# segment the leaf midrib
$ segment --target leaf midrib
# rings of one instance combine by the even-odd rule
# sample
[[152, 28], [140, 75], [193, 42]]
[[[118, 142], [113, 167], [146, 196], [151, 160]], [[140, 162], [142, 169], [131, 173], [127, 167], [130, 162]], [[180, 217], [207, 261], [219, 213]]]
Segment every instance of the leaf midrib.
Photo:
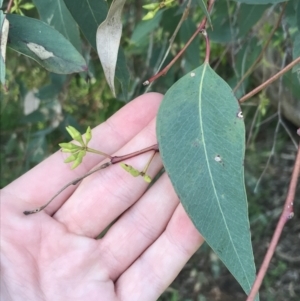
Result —
[[203, 68], [202, 74], [200, 78], [199, 93], [199, 113], [200, 129], [203, 133], [201, 138], [203, 143], [204, 152], [210, 179], [212, 184], [215, 196], [217, 200], [217, 203], [223, 219], [227, 231], [231, 242], [238, 259], [244, 273], [246, 277], [249, 289], [251, 288], [247, 275], [242, 264], [238, 253], [233, 242], [225, 217], [221, 208], [219, 199], [215, 186], [210, 167], [207, 153], [206, 144], [204, 136], [204, 133], [202, 119], [202, 106], [201, 108], [202, 102], [202, 97], [203, 85], [205, 73], [206, 70], [209, 65], [206, 63], [204, 63]]

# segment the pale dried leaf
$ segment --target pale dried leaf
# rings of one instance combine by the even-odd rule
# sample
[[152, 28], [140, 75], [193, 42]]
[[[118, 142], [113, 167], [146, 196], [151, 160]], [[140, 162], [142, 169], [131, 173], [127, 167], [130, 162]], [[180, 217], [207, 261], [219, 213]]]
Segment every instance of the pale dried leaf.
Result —
[[9, 25], [9, 21], [6, 19], [4, 14], [0, 10], [0, 81], [4, 86], [5, 88], [3, 89], [6, 89], [5, 82], [5, 69], [6, 51], [7, 41], [8, 37]]
[[1, 31], [2, 31], [0, 36], [1, 38], [0, 44], [1, 54], [3, 60], [5, 63], [6, 55], [6, 49], [8, 34], [9, 28], [9, 24], [8, 20], [4, 18], [4, 19]]
[[116, 96], [114, 83], [115, 71], [122, 30], [122, 26], [121, 15], [125, 0], [114, 0], [111, 5], [105, 21], [99, 25], [97, 30], [96, 37], [97, 50], [105, 75], [107, 81], [114, 96]]

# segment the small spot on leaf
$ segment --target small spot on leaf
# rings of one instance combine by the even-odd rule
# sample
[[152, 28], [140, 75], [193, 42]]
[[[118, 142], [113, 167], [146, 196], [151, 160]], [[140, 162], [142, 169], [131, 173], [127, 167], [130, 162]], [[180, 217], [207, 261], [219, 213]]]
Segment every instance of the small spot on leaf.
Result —
[[190, 76], [193, 77], [195, 76], [195, 73], [193, 72], [191, 72]]
[[240, 111], [237, 113], [237, 117], [241, 119], [243, 119], [243, 115], [242, 111]]
[[215, 156], [214, 160], [217, 162], [221, 162], [222, 160], [220, 156], [221, 155], [216, 155], [218, 156]]

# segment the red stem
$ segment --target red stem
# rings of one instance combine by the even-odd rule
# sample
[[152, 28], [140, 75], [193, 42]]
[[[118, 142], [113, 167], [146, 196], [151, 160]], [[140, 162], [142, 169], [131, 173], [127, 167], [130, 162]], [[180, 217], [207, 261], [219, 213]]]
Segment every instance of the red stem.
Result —
[[152, 150], [156, 152], [158, 152], [159, 151], [158, 144], [156, 144], [149, 147], [143, 149], [126, 155], [120, 156], [116, 156], [112, 157], [110, 162], [111, 164], [115, 164], [125, 160], [136, 156]]
[[6, 13], [9, 13], [10, 11], [14, 0], [10, 0], [7, 6]]
[[300, 63], [300, 57], [298, 57], [289, 64], [288, 65], [273, 76], [267, 80], [262, 84], [238, 100], [240, 101], [238, 102], [242, 103], [256, 94], [268, 86], [279, 78], [284, 74], [291, 69], [296, 65]]
[[272, 238], [270, 245], [264, 259], [261, 267], [254, 283], [250, 293], [246, 301], [253, 301], [255, 298], [261, 285], [269, 265], [274, 253], [280, 237], [282, 232], [283, 228], [288, 220], [292, 218], [294, 214], [293, 209], [294, 203], [293, 205], [297, 184], [300, 172], [300, 143], [299, 143], [297, 155], [291, 179], [287, 196], [284, 207], [275, 231]]
[[206, 52], [205, 59], [205, 63], [209, 64], [210, 54], [210, 43], [208, 35], [205, 29], [204, 31], [203, 29], [202, 33], [205, 38], [206, 46]]
[[[160, 77], [165, 75], [168, 71], [174, 64], [192, 42], [199, 33], [200, 32], [205, 28], [207, 22], [207, 18], [205, 17], [200, 24], [195, 32], [189, 40], [185, 45], [173, 59], [165, 68], [158, 73], [153, 76], [149, 79], [144, 82], [143, 85], [147, 86], [148, 85], [155, 80]], [[216, 0], [209, 0], [208, 7], [208, 12], [211, 12], [212, 7], [215, 1]]]

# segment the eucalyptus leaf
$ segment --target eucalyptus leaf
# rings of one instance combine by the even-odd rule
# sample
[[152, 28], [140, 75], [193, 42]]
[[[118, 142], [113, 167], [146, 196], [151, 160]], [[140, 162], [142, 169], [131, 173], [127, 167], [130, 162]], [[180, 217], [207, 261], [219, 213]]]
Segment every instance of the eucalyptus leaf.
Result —
[[69, 40], [78, 51], [81, 52], [81, 44], [79, 32], [77, 25], [69, 11], [66, 6], [63, 0], [46, 0], [48, 1], [40, 0], [33, 0], [35, 5], [38, 10], [41, 20], [48, 24], [54, 28], [59, 32], [68, 40]]
[[250, 291], [256, 274], [251, 242], [247, 203], [244, 182], [245, 127], [239, 104], [228, 84], [215, 73], [208, 64], [204, 64], [183, 77], [168, 90], [159, 109], [157, 120], [157, 134], [160, 152], [165, 169], [169, 176], [175, 190], [187, 213], [201, 234], [240, 284], [246, 293]]
[[118, 53], [122, 31], [122, 25], [121, 14], [126, 0], [113, 0], [106, 18], [105, 21], [100, 24], [97, 30], [96, 37], [97, 50], [104, 72], [106, 79], [111, 90], [114, 96], [116, 96], [114, 81], [115, 76], [115, 72], [117, 61]]
[[68, 40], [67, 40], [57, 31], [50, 26], [39, 20], [23, 16], [12, 14], [7, 14], [7, 18], [10, 22], [9, 39], [8, 46], [16, 51], [25, 55], [33, 59], [49, 71], [61, 74], [66, 74], [84, 71], [87, 69], [86, 63], [81, 55]]

